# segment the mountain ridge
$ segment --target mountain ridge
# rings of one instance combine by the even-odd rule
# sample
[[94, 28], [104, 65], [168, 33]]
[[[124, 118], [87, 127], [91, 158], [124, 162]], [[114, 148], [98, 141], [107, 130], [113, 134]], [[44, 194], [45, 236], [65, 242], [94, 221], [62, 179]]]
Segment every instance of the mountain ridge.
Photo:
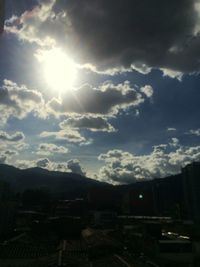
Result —
[[52, 192], [60, 192], [73, 193], [79, 195], [87, 192], [90, 187], [107, 186], [112, 186], [112, 185], [83, 176], [79, 174], [64, 172], [54, 171], [50, 171], [42, 168], [36, 167], [25, 169], [20, 169], [16, 167], [10, 165], [4, 164], [0, 164], [0, 180], [5, 181], [10, 184], [11, 189], [16, 192], [22, 192], [28, 189], [34, 189], [45, 188]]

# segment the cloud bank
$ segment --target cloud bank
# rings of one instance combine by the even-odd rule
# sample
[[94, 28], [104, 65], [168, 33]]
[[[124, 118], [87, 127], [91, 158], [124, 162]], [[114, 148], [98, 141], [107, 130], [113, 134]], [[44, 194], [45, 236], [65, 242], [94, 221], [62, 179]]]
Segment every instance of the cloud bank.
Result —
[[[176, 174], [180, 172], [181, 168], [194, 161], [200, 161], [200, 146], [192, 147], [185, 147], [178, 144], [178, 139], [174, 137], [170, 144], [166, 145], [155, 146], [152, 151], [149, 155], [145, 155], [137, 156], [128, 152], [120, 150], [111, 150], [106, 153], [99, 156], [99, 160], [104, 161], [105, 165], [100, 170], [99, 175], [99, 179], [111, 182], [112, 183], [131, 183], [143, 179], [147, 179], [160, 178]], [[169, 148], [174, 149], [169, 153]]]

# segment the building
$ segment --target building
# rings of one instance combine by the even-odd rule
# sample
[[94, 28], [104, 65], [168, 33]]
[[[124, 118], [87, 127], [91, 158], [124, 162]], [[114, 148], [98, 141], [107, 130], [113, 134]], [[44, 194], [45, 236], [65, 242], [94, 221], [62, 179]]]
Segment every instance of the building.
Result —
[[0, 244], [0, 267], [31, 267], [35, 266], [39, 267], [56, 266], [55, 263], [57, 264], [58, 260], [58, 243], [56, 239], [56, 241], [52, 240], [50, 236], [48, 236], [44, 239], [38, 237], [38, 238], [34, 239], [32, 235], [26, 234], [25, 233], [7, 240], [3, 243]]
[[106, 231], [93, 229], [91, 228], [87, 228], [82, 231], [82, 239], [84, 243], [87, 248], [89, 257], [90, 259], [99, 258], [121, 252], [123, 249], [123, 244], [117, 240], [112, 238], [108, 235]]
[[15, 215], [16, 213], [15, 204], [10, 202], [0, 202], [0, 240], [2, 237], [2, 239], [4, 238], [14, 230], [15, 224]]
[[89, 190], [87, 198], [88, 200], [89, 208], [92, 210], [108, 210], [117, 211], [120, 209], [121, 203], [121, 196], [119, 192], [114, 188], [111, 186], [103, 186], [101, 187], [94, 187]]
[[136, 215], [155, 215], [156, 211], [155, 206], [155, 204], [156, 206], [153, 186], [151, 186], [149, 182], [138, 182], [125, 194], [124, 199], [124, 209], [125, 213]]
[[181, 174], [177, 174], [169, 177], [156, 179], [147, 181], [138, 182], [129, 186], [127, 191], [125, 192], [122, 204], [123, 208], [122, 209], [124, 214], [131, 214], [137, 216], [169, 216], [175, 219], [179, 219], [185, 217], [185, 211], [183, 183], [183, 178]]
[[183, 183], [183, 178], [181, 174], [177, 174], [177, 175], [170, 176], [165, 178], [156, 179], [152, 181], [153, 185], [154, 194], [155, 202], [156, 215], [159, 216], [170, 216], [174, 218], [175, 219], [179, 219], [183, 217], [184, 217], [185, 209], [184, 204]]
[[5, 2], [6, 1], [2, 0], [0, 2], [0, 35], [3, 31], [4, 27], [4, 6]]
[[183, 187], [184, 195], [184, 199], [186, 210], [186, 214], [188, 219], [191, 219], [198, 222], [200, 221], [200, 162], [195, 162], [188, 165], [182, 169]]

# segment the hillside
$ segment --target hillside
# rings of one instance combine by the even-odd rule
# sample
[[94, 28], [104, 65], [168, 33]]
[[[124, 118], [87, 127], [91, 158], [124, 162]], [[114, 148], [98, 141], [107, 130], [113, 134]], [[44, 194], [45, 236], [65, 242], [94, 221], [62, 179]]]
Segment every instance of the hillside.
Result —
[[54, 171], [50, 171], [45, 169], [39, 168], [31, 168], [22, 170], [5, 164], [0, 164], [0, 180], [5, 181], [9, 183], [11, 187], [11, 189], [17, 192], [21, 192], [27, 189], [45, 188], [51, 192], [60, 193], [66, 193], [78, 196], [80, 196], [86, 193], [90, 187], [109, 186], [108, 184], [92, 179], [73, 173], [67, 173]]

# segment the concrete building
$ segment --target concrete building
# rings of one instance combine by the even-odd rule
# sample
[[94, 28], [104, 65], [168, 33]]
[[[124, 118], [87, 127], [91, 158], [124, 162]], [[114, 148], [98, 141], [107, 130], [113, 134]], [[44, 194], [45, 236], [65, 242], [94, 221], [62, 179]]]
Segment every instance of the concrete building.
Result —
[[188, 219], [191, 219], [195, 221], [200, 221], [200, 162], [195, 162], [188, 165], [182, 169], [183, 186], [184, 192], [184, 199], [186, 210], [186, 214]]
[[4, 27], [4, 12], [5, 14], [4, 9], [5, 1], [3, 0], [1, 0], [0, 3], [0, 35], [3, 31]]

